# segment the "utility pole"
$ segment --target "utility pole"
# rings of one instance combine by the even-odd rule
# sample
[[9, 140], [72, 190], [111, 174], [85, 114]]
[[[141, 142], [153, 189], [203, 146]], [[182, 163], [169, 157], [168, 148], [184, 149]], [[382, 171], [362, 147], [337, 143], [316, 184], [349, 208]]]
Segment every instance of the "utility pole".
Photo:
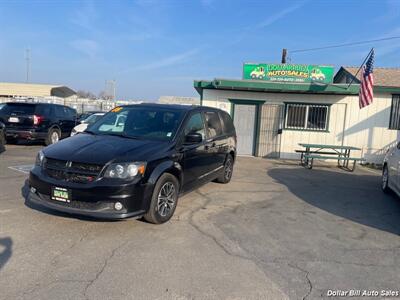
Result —
[[30, 48], [27, 48], [26, 51], [25, 60], [26, 58], [26, 83], [29, 83], [30, 79]]
[[116, 100], [116, 83], [115, 79], [111, 81], [112, 83], [113, 98], [114, 103]]
[[287, 51], [288, 50], [284, 48], [283, 50], [282, 48], [282, 57], [281, 62], [282, 64], [286, 64]]

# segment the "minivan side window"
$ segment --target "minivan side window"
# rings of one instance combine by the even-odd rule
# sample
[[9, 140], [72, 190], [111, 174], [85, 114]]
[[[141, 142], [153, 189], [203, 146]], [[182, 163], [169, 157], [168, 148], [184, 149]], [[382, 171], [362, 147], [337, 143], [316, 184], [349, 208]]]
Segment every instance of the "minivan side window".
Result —
[[222, 129], [220, 119], [217, 112], [207, 112], [206, 111], [205, 116], [207, 127], [207, 134], [209, 138], [211, 138], [222, 135]]
[[190, 133], [197, 133], [201, 134], [203, 139], [205, 139], [205, 132], [203, 120], [201, 114], [202, 113], [196, 113], [192, 115], [188, 121], [185, 126], [184, 133], [185, 136]]
[[223, 124], [224, 133], [228, 134], [232, 134], [236, 131], [235, 130], [232, 119], [228, 113], [224, 112], [220, 112], [220, 116], [222, 120]]

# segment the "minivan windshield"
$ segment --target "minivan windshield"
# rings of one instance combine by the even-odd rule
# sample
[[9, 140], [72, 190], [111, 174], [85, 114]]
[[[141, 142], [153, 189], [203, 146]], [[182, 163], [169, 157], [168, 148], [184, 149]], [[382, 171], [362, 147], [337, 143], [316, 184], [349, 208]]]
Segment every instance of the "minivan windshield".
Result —
[[173, 138], [181, 122], [183, 114], [182, 111], [159, 107], [145, 107], [138, 105], [139, 106], [121, 107], [116, 107], [108, 113], [96, 123], [88, 127], [87, 131], [93, 134], [106, 135], [116, 135], [131, 138], [137, 138], [168, 141]]

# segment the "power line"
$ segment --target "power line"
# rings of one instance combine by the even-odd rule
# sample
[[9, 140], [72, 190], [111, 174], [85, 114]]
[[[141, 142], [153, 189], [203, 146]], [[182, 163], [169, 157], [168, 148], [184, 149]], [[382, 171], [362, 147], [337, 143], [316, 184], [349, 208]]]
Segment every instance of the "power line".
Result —
[[374, 42], [386, 41], [389, 40], [400, 39], [400, 36], [396, 36], [392, 37], [378, 39], [370, 40], [347, 43], [335, 45], [326, 46], [322, 47], [311, 48], [305, 49], [297, 49], [289, 52], [292, 53], [296, 53], [314, 51], [327, 49], [336, 48], [345, 47], [357, 45], [366, 44]]

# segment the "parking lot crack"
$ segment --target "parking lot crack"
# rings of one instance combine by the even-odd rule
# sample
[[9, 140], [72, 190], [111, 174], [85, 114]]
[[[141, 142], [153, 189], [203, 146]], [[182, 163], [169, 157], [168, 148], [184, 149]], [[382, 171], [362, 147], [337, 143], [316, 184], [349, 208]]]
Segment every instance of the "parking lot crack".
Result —
[[114, 248], [108, 257], [106, 257], [101, 268], [98, 271], [93, 279], [88, 281], [87, 285], [85, 286], [83, 294], [86, 300], [90, 298], [87, 295], [87, 293], [89, 289], [100, 277], [103, 273], [107, 267], [109, 263], [116, 253], [119, 250], [123, 247], [129, 242], [127, 241]]
[[76, 240], [66, 249], [59, 254], [54, 257], [51, 263], [52, 265], [57, 264], [58, 258], [61, 257], [62, 257], [68, 252], [74, 248], [84, 240], [89, 234], [89, 232], [87, 232], [82, 235], [81, 236], [78, 240]]
[[311, 293], [313, 289], [313, 286], [311, 281], [309, 277], [310, 272], [305, 269], [300, 267], [296, 264], [291, 262], [292, 263], [288, 263], [288, 267], [289, 266], [296, 269], [305, 274], [305, 278], [309, 287], [308, 292], [301, 298], [304, 300], [306, 300], [309, 296]]
[[[200, 224], [204, 224], [201, 222], [196, 223], [195, 218], [196, 213], [200, 211], [204, 214], [208, 214], [209, 213], [202, 210], [213, 200], [205, 194], [199, 191], [195, 192], [200, 195], [205, 200], [203, 204], [196, 209], [192, 211], [192, 212], [189, 218], [189, 224], [194, 228], [201, 234], [213, 240], [216, 245], [228, 255], [251, 261], [254, 262], [248, 254], [248, 253], [238, 246], [233, 245], [233, 242], [229, 239], [223, 238], [218, 238], [213, 234], [208, 231], [216, 231], [213, 225], [208, 222], [204, 222], [210, 228], [202, 228]], [[204, 215], [199, 218], [204, 219], [206, 218]], [[225, 242], [221, 242], [221, 240], [225, 240]], [[223, 234], [218, 234], [220, 237]]]

